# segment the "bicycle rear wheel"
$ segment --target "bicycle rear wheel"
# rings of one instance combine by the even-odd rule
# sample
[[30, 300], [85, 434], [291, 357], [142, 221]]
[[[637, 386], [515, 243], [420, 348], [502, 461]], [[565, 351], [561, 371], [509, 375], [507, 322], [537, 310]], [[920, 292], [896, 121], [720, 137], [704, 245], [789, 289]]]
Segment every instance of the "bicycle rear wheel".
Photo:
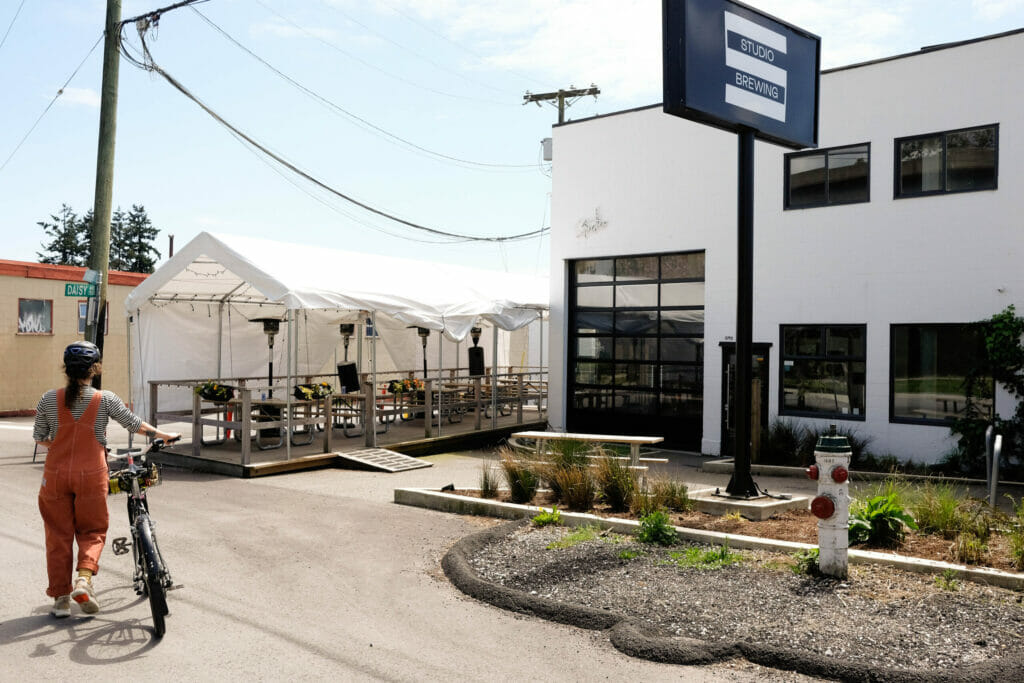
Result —
[[169, 612], [166, 601], [166, 590], [163, 579], [165, 573], [151, 528], [151, 522], [148, 515], [142, 514], [136, 519], [137, 535], [144, 567], [144, 580], [153, 619], [154, 630], [157, 637], [162, 637], [165, 632], [165, 622], [164, 618]]

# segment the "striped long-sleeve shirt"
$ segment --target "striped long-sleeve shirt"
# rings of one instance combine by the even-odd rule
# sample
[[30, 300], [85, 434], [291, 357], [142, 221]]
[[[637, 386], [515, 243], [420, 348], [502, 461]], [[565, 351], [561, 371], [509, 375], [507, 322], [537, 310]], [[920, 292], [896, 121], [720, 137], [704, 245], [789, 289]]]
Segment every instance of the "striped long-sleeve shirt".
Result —
[[[113, 419], [131, 433], [137, 432], [142, 422], [141, 418], [133, 414], [118, 396], [111, 391], [103, 390], [94, 428], [94, 433], [98, 441], [105, 446], [107, 442], [106, 434], [109, 418]], [[36, 409], [33, 435], [34, 441], [51, 441], [56, 437], [58, 426], [57, 389], [46, 392], [41, 398]], [[78, 420], [85, 411], [96, 389], [90, 386], [83, 386], [81, 394], [70, 409], [73, 417]]]

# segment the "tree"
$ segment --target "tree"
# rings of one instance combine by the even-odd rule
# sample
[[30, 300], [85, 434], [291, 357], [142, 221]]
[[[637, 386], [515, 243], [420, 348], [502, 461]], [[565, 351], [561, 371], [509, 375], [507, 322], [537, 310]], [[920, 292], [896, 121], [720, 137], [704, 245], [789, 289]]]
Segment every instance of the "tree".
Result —
[[153, 226], [142, 205], [133, 205], [123, 225], [121, 237], [124, 246], [120, 256], [125, 270], [131, 272], [152, 273], [156, 262], [162, 254], [151, 244], [158, 234], [158, 229]]
[[[127, 215], [119, 206], [111, 216], [109, 269], [131, 272], [152, 273], [156, 262], [162, 254], [151, 245], [158, 233], [142, 205], [134, 205]], [[90, 209], [80, 219], [69, 206], [63, 204], [60, 213], [51, 216], [51, 221], [41, 221], [37, 223], [51, 239], [49, 243], [42, 243], [44, 252], [37, 254], [41, 263], [78, 266], [88, 266], [94, 212]]]
[[[58, 214], [50, 216], [51, 220], [36, 222], [50, 238], [50, 242], [41, 244], [45, 252], [37, 252], [40, 263], [79, 266], [87, 265], [89, 246], [89, 230], [85, 223], [85, 218], [80, 220], [68, 205], [63, 204]], [[88, 225], [91, 226], [91, 211], [88, 215]]]

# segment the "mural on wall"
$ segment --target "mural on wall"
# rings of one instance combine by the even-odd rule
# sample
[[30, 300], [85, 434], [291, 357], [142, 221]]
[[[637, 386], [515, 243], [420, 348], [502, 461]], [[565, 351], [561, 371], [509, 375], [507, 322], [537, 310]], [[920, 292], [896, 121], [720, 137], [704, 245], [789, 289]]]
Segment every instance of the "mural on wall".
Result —
[[52, 334], [52, 300], [19, 299], [18, 334]]
[[576, 234], [578, 238], [585, 239], [591, 235], [600, 231], [606, 228], [608, 223], [602, 216], [599, 208], [595, 208], [594, 215], [592, 218], [583, 218], [577, 221], [576, 230]]

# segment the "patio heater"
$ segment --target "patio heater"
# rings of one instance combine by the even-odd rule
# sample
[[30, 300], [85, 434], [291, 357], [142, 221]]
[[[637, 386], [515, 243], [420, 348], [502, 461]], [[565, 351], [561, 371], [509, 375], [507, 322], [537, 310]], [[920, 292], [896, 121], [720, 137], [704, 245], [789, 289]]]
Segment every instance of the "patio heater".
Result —
[[343, 323], [339, 325], [340, 334], [343, 336], [344, 362], [347, 362], [347, 357], [350, 339], [355, 331], [355, 325]]
[[470, 331], [471, 338], [474, 346], [468, 349], [469, 373], [472, 376], [481, 376], [485, 374], [484, 350], [478, 346], [482, 331], [481, 327], [473, 326]]
[[410, 327], [415, 327], [422, 342], [423, 372], [424, 381], [427, 377], [427, 359], [426, 355], [427, 351], [427, 344], [431, 329], [417, 326], [410, 326]]
[[264, 333], [266, 333], [268, 340], [269, 353], [268, 366], [268, 383], [270, 386], [268, 392], [268, 398], [273, 398], [273, 391], [272, 387], [273, 377], [273, 357], [274, 341], [275, 335], [279, 332], [281, 320], [276, 318], [260, 318], [249, 321], [256, 323], [262, 323]]

